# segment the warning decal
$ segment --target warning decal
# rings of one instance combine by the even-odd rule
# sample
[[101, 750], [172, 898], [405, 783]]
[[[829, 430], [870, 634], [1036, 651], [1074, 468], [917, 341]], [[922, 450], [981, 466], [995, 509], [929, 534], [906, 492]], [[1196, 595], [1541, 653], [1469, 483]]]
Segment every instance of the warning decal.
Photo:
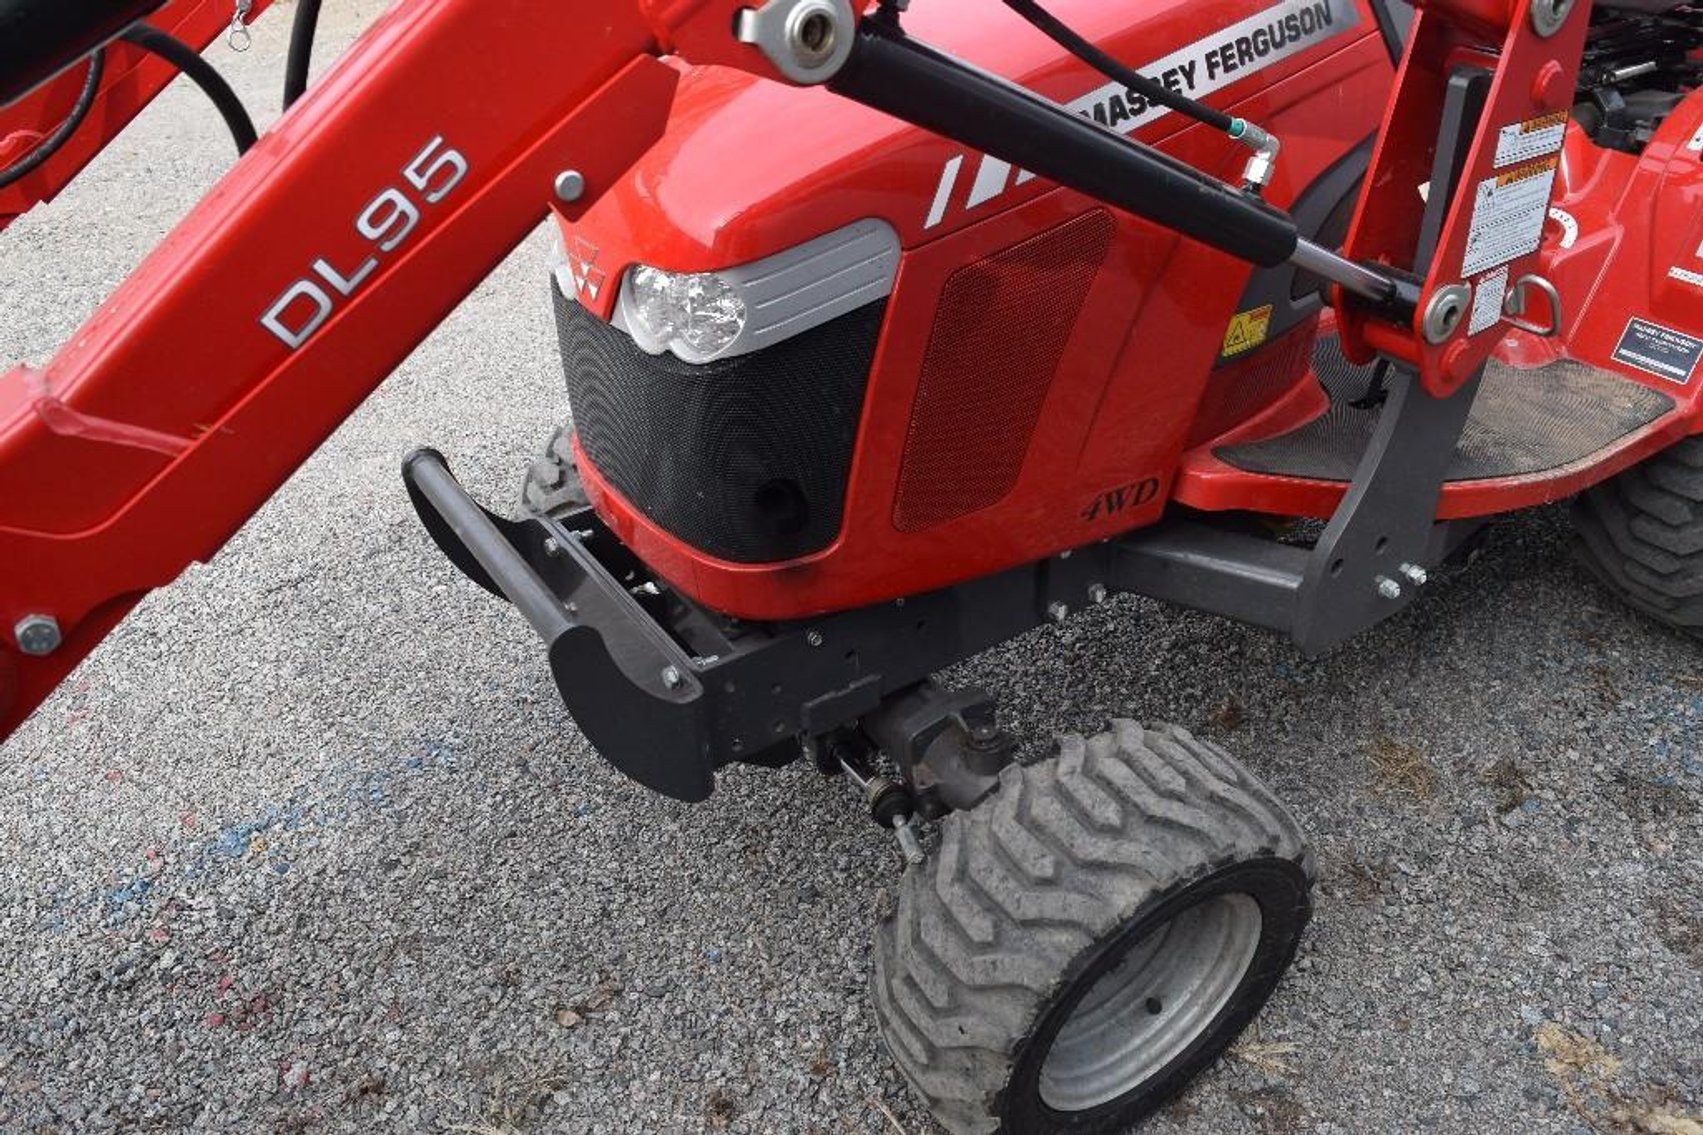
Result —
[[1476, 281], [1468, 335], [1476, 335], [1495, 326], [1501, 321], [1504, 302], [1508, 289], [1509, 271], [1504, 267]]
[[1688, 149], [1695, 152], [1703, 153], [1703, 127], [1700, 127], [1687, 146]]
[[[1355, 0], [1283, 0], [1272, 7], [1139, 69], [1141, 74], [1179, 93], [1198, 100], [1280, 61], [1310, 49], [1356, 27], [1361, 19]], [[1143, 94], [1112, 82], [1066, 104], [1067, 109], [1125, 135], [1171, 112], [1167, 108], [1149, 103]]]
[[1499, 169], [1505, 166], [1548, 156], [1559, 152], [1563, 145], [1569, 112], [1563, 111], [1551, 115], [1535, 118], [1502, 128], [1498, 136], [1494, 165]]
[[1223, 343], [1222, 356], [1226, 358], [1249, 351], [1265, 342], [1268, 337], [1274, 309], [1270, 304], [1236, 315], [1230, 323]]
[[1686, 384], [1703, 358], [1703, 340], [1639, 319], [1633, 318], [1612, 355], [1616, 361], [1679, 384]]
[[1540, 246], [1558, 162], [1554, 157], [1485, 179], [1478, 185], [1462, 271], [1462, 275], [1471, 275], [1494, 268], [1536, 251]]

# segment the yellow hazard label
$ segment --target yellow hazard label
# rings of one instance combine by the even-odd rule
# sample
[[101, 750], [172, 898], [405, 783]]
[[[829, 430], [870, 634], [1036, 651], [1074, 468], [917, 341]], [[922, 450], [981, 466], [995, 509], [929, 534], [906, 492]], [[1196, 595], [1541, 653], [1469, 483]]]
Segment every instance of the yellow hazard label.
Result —
[[1546, 161], [1536, 163], [1498, 175], [1496, 179], [1496, 186], [1502, 188], [1535, 178], [1554, 173], [1559, 166], [1559, 159], [1553, 158]]
[[1553, 114], [1526, 120], [1519, 125], [1519, 131], [1524, 134], [1531, 134], [1566, 125], [1571, 114], [1567, 111], [1560, 111]]
[[1246, 352], [1264, 343], [1268, 339], [1274, 309], [1272, 305], [1265, 305], [1258, 308], [1237, 314], [1230, 322], [1223, 342], [1222, 357], [1229, 357]]

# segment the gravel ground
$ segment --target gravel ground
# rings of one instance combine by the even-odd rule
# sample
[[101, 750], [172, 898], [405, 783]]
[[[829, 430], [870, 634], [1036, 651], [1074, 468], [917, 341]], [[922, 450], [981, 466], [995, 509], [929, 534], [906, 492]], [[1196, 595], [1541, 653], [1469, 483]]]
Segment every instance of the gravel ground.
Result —
[[[533, 449], [564, 410], [544, 287], [548, 244], [535, 237], [439, 331], [212, 564], [149, 601], [3, 751], [0, 785], [0, 1130], [13, 1131], [931, 1132], [882, 1050], [864, 994], [870, 924], [897, 865], [842, 789], [804, 770], [728, 772], [714, 801], [694, 809], [651, 797], [601, 765], [558, 706], [536, 645], [518, 618], [465, 583], [427, 543], [406, 505], [395, 469], [411, 445], [437, 444], [486, 499], [508, 500]], [[1434, 586], [1429, 603], [1323, 661], [1308, 661], [1264, 634], [1126, 599], [962, 666], [962, 676], [993, 686], [1030, 742], [1113, 715], [1182, 721], [1226, 743], [1272, 783], [1315, 834], [1323, 881], [1301, 960], [1252, 1037], [1150, 1126], [1155, 1132], [1699, 1131], [1703, 1106], [1703, 652], [1619, 608], [1568, 561], [1565, 516], [1552, 510], [1507, 524], [1473, 567]], [[0, 237], [0, 358], [39, 359], [67, 335], [229, 160], [216, 120], [191, 90], [174, 89], [67, 194]], [[255, 107], [274, 106], [288, 13], [263, 20], [250, 54], [213, 53]], [[325, 40], [345, 43], [380, 4], [332, 3]]]

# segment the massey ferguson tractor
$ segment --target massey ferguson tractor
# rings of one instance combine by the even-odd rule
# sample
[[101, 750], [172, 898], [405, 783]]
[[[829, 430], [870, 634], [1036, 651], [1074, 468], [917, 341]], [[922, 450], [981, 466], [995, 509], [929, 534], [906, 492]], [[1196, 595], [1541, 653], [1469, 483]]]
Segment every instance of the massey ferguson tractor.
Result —
[[[1266, 627], [1310, 653], [1335, 649], [1412, 604], [1497, 516], [1572, 497], [1580, 557], [1632, 609], [1692, 635], [1703, 623], [1703, 7], [1661, 0], [1047, 0], [401, 0], [263, 137], [197, 50], [267, 6], [259, 0], [0, 0], [0, 225], [55, 193], [181, 69], [209, 92], [248, 153], [51, 362], [0, 372], [0, 736], [17, 726], [144, 594], [211, 556], [436, 324], [541, 220], [561, 228], [552, 288], [571, 408], [507, 516], [475, 502], [431, 448], [402, 460], [405, 490], [443, 554], [532, 625], [572, 719], [610, 763], [658, 793], [701, 802], [724, 765], [809, 763], [852, 784], [903, 856], [896, 908], [875, 933], [873, 1001], [894, 1061], [949, 1132], [1084, 1133], [1128, 1130], [1221, 1053], [1272, 995], [1309, 918], [1313, 866], [1302, 831], [1277, 799], [1222, 749], [1173, 726], [1117, 721], [1022, 763], [989, 695], [932, 676], [1009, 638], [1129, 591]], [[305, 87], [317, 2], [299, 0], [286, 88]]]

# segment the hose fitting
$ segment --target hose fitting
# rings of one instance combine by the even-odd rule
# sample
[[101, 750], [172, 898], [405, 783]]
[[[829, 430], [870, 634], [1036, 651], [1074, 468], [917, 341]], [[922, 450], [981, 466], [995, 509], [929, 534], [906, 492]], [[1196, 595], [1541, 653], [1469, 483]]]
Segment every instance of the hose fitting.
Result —
[[1257, 193], [1267, 187], [1273, 178], [1282, 143], [1278, 138], [1261, 127], [1241, 118], [1234, 118], [1228, 131], [1229, 136], [1253, 151], [1246, 164], [1243, 175], [1245, 187]]

